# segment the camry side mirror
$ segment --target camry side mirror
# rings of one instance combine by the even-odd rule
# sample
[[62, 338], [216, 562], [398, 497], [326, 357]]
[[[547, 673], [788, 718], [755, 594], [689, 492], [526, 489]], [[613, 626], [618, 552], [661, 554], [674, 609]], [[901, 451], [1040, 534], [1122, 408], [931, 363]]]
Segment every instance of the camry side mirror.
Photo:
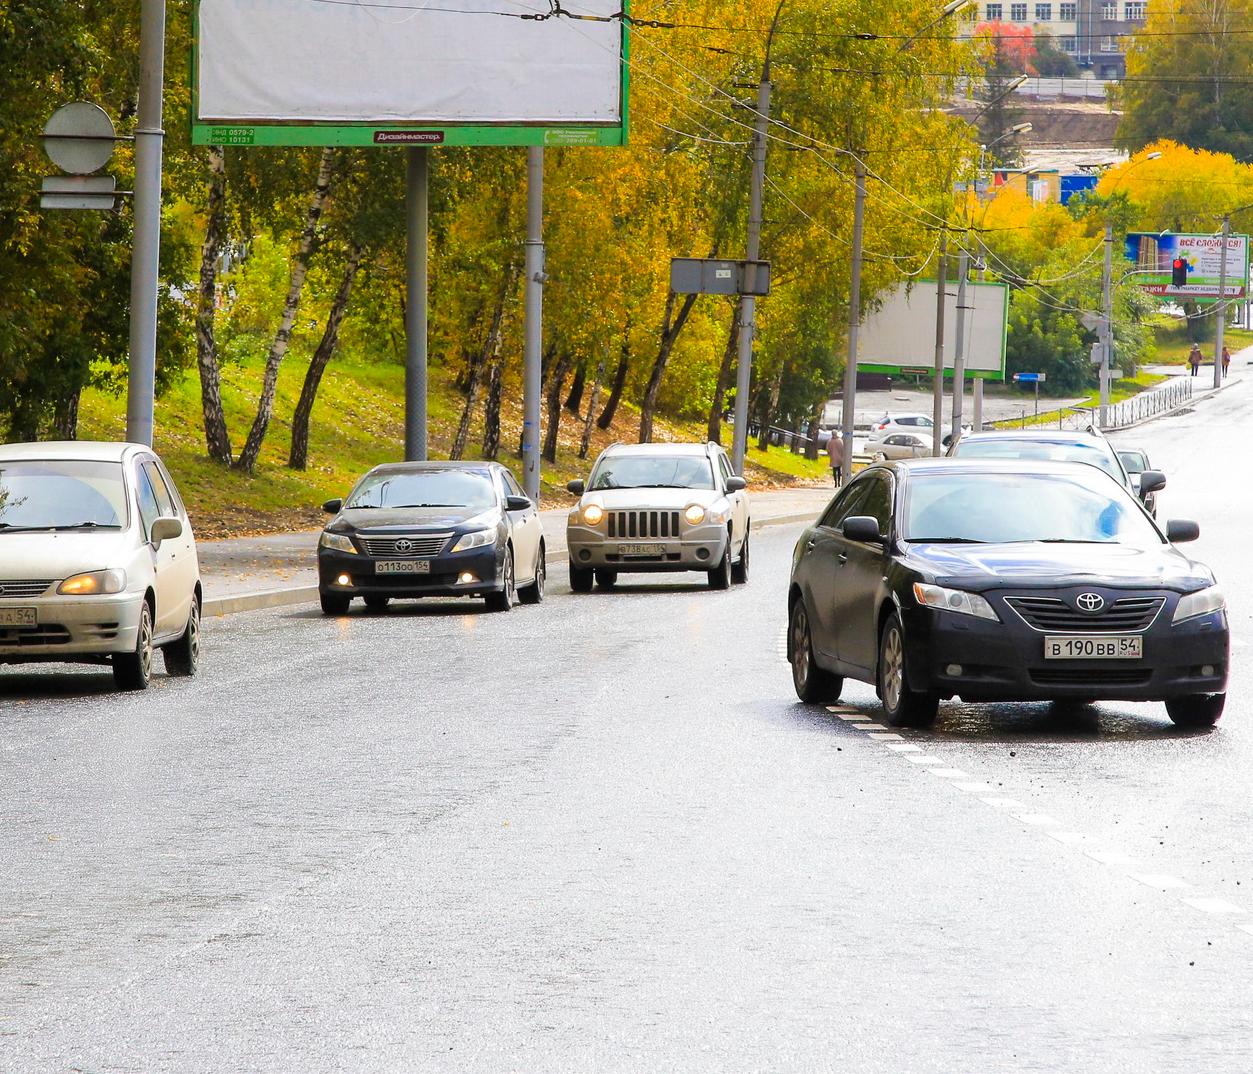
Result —
[[737, 476], [733, 476], [726, 479], [726, 493], [733, 493], [747, 489], [747, 482], [744, 478]]
[[519, 512], [529, 510], [533, 505], [531, 500], [525, 496], [510, 495], [506, 497], [505, 502], [506, 510], [510, 512]]
[[845, 520], [842, 527], [843, 534], [847, 539], [863, 543], [885, 544], [885, 537], [881, 534], [878, 520], [869, 516], [852, 516]]
[[1140, 474], [1139, 483], [1139, 491], [1142, 498], [1152, 493], [1160, 490], [1166, 486], [1166, 476], [1162, 472], [1153, 470], [1145, 470]]
[[150, 535], [151, 543], [158, 548], [163, 541], [181, 537], [184, 531], [182, 521], [175, 517], [162, 517], [155, 520], [151, 526]]
[[328, 514], [337, 514], [342, 510], [343, 502], [341, 498], [327, 500], [322, 506], [323, 511]]
[[1166, 535], [1169, 542], [1173, 544], [1196, 541], [1200, 535], [1200, 527], [1196, 521], [1172, 519], [1167, 522]]
[[567, 485], [567, 491], [576, 496], [582, 496], [585, 491], [585, 482], [580, 479], [571, 480]]

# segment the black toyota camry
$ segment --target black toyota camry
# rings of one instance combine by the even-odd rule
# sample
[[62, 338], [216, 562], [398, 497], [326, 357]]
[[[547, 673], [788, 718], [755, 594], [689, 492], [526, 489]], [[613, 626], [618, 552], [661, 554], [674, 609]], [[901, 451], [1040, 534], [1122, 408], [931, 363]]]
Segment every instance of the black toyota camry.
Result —
[[925, 724], [935, 717], [939, 700], [960, 697], [965, 701], [1100, 700], [1164, 701], [1171, 719], [1180, 725], [1210, 726], [1222, 715], [1228, 674], [1229, 634], [1225, 602], [1210, 570], [1173, 547], [1200, 535], [1196, 523], [1172, 520], [1162, 531], [1127, 488], [1097, 468], [1077, 463], [919, 458], [869, 467], [839, 493], [795, 548], [789, 595], [788, 651], [797, 695], [810, 702], [838, 699], [845, 677], [874, 683], [890, 721]]
[[546, 570], [543, 533], [538, 511], [506, 468], [496, 463], [403, 463], [376, 467], [361, 479], [345, 501], [329, 500], [323, 509], [336, 516], [320, 537], [318, 556], [321, 607], [326, 614], [343, 614], [356, 596], [373, 610], [385, 609], [390, 599], [438, 596], [484, 596], [491, 610], [508, 611], [518, 600], [537, 604], [543, 599]]

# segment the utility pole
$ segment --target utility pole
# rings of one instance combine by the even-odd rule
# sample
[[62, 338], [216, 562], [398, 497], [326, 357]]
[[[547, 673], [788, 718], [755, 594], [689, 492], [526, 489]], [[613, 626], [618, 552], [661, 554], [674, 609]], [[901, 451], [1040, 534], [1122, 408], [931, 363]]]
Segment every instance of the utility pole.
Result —
[[947, 230], [941, 232], [939, 247], [937, 281], [937, 297], [933, 391], [933, 455], [938, 456], [942, 454], [943, 424], [945, 322], [947, 275]]
[[965, 361], [966, 357], [967, 279], [969, 268], [969, 252], [963, 248], [959, 256], [958, 265], [958, 283], [956, 313], [956, 331], [954, 361], [954, 376], [952, 400], [952, 423], [951, 436], [954, 443], [960, 439], [964, 404]]
[[[757, 282], [755, 262], [759, 261], [763, 210], [763, 197], [766, 168], [768, 128], [771, 97], [770, 66], [770, 44], [768, 40], [762, 79], [758, 87], [747, 237], [747, 253], [746, 290], [753, 291]], [[732, 462], [736, 473], [743, 476], [747, 449], [753, 349], [755, 340], [755, 316], [756, 296], [747, 293], [740, 298], [740, 326]]]
[[543, 332], [543, 290], [545, 279], [545, 249], [543, 233], [544, 177], [542, 147], [527, 147], [528, 188], [527, 199], [528, 212], [525, 257], [526, 288], [525, 298], [523, 459], [524, 492], [538, 506], [540, 489], [540, 436], [542, 375], [541, 371]]
[[1112, 262], [1113, 240], [1113, 225], [1110, 221], [1105, 227], [1102, 288], [1101, 361], [1099, 375], [1100, 390], [1099, 399], [1099, 424], [1102, 429], [1106, 425], [1110, 400], [1110, 375], [1113, 359], [1113, 331], [1112, 326], [1113, 310]]
[[142, 0], [140, 30], [140, 77], [135, 138], [134, 243], [132, 260], [127, 419], [127, 441], [151, 446], [153, 442], [157, 314], [163, 159], [163, 91], [165, 40], [165, 0]]
[[857, 381], [858, 343], [860, 323], [860, 298], [863, 255], [864, 213], [866, 190], [866, 170], [862, 159], [854, 157], [855, 188], [854, 215], [852, 239], [852, 260], [850, 284], [846, 367], [844, 373], [842, 408], [842, 436], [844, 448], [845, 474], [851, 474], [855, 433], [855, 409]]
[[1230, 233], [1230, 214], [1225, 214], [1223, 218], [1222, 235], [1222, 245], [1220, 253], [1219, 299], [1216, 305], [1216, 333], [1214, 357], [1214, 388], [1220, 388], [1222, 383], [1222, 365], [1221, 356], [1224, 345], [1225, 327], [1227, 316], [1226, 284], [1227, 280], [1228, 245]]
[[429, 162], [429, 148], [411, 145], [407, 150], [406, 218], [407, 224], [406, 273], [405, 461], [426, 461], [428, 457], [427, 399], [428, 395], [428, 308]]

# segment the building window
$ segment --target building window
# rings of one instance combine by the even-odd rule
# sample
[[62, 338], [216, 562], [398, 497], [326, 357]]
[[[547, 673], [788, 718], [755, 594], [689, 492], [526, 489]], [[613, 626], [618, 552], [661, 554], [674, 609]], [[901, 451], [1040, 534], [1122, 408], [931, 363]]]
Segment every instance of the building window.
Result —
[[1101, 8], [1101, 19], [1111, 21], [1117, 20], [1117, 3], [1112, 0], [1107, 0], [1107, 2], [1103, 2]]
[[1003, 7], [1002, 3], [988, 3], [986, 6], [986, 17], [988, 21], [1000, 21], [1003, 17]]
[[1060, 20], [1064, 22], [1072, 22], [1076, 21], [1077, 15], [1077, 4], [1072, 2], [1064, 2], [1059, 5], [1060, 10], [1059, 13]]
[[1027, 22], [1027, 3], [1011, 3], [1010, 8], [1010, 18], [1012, 22]]
[[1117, 53], [1119, 50], [1119, 38], [1112, 36], [1106, 36], [1101, 39], [1100, 50], [1103, 53]]
[[1077, 54], [1078, 50], [1078, 46], [1077, 37], [1061, 37], [1061, 47], [1062, 51], [1068, 54]]
[[1052, 20], [1052, 3], [1037, 3], [1035, 6], [1035, 20], [1038, 22], [1047, 22]]
[[1124, 18], [1128, 21], [1144, 21], [1145, 17], [1145, 4], [1144, 0], [1128, 0], [1124, 5]]

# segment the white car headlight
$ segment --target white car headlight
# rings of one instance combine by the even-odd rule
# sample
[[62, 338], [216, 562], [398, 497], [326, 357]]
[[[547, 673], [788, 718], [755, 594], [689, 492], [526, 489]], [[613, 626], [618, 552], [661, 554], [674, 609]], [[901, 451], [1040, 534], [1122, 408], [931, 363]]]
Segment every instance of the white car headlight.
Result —
[[688, 524], [695, 526], [702, 524], [706, 519], [706, 511], [704, 507], [698, 504], [692, 504], [685, 509], [684, 517]]
[[595, 526], [599, 524], [603, 519], [605, 514], [604, 509], [598, 504], [594, 503], [590, 503], [582, 508], [582, 520], [586, 525]]
[[1172, 622], [1176, 623], [1226, 609], [1225, 598], [1220, 588], [1215, 585], [1181, 597], [1176, 607]]
[[324, 531], [321, 536], [319, 542], [320, 547], [356, 555], [356, 549], [350, 538], [345, 535]]
[[469, 532], [462, 535], [453, 547], [452, 552], [456, 553], [494, 544], [497, 533], [493, 530], [479, 530]]
[[60, 595], [86, 595], [113, 594], [122, 592], [126, 585], [126, 574], [120, 568], [80, 574], [67, 579], [61, 583], [57, 590]]
[[1001, 621], [995, 611], [986, 599], [978, 594], [946, 588], [932, 584], [914, 583], [913, 589], [915, 597], [920, 605], [977, 617], [997, 622]]

